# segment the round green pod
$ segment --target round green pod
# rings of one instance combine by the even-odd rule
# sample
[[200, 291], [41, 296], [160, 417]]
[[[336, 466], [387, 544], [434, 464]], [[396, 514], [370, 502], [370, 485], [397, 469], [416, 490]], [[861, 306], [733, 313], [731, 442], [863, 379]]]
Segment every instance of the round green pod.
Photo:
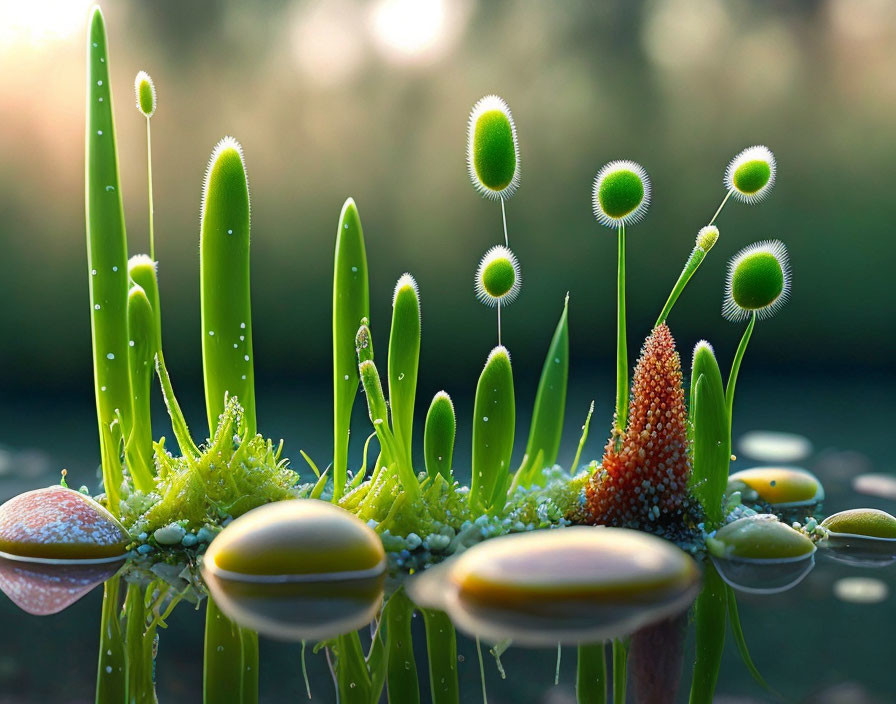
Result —
[[777, 239], [755, 243], [744, 248], [733, 257], [729, 263], [723, 308], [723, 315], [731, 321], [745, 320], [755, 313], [760, 318], [770, 318], [788, 300], [791, 282], [789, 259], [785, 245]]
[[645, 215], [650, 199], [650, 183], [645, 170], [635, 162], [626, 160], [611, 162], [602, 167], [595, 178], [592, 196], [593, 213], [600, 223], [613, 228], [638, 221]]
[[153, 81], [149, 74], [142, 70], [137, 73], [134, 84], [135, 90], [136, 104], [139, 111], [147, 118], [152, 117], [156, 109], [157, 103], [156, 93]]
[[732, 179], [734, 185], [737, 190], [743, 193], [754, 194], [763, 188], [768, 182], [771, 175], [771, 168], [767, 162], [759, 159], [753, 159], [742, 164], [733, 172]]
[[765, 560], [794, 559], [814, 553], [815, 547], [810, 539], [787, 525], [777, 520], [775, 516], [768, 514], [759, 514], [736, 520], [722, 527], [711, 537], [706, 540], [707, 549], [714, 557], [726, 559]]
[[758, 145], [746, 149], [737, 154], [729, 163], [725, 173], [724, 182], [727, 189], [736, 199], [746, 203], [754, 203], [763, 199], [770, 191], [774, 183], [776, 174], [776, 162], [773, 154], [766, 146]]
[[482, 258], [476, 272], [474, 286], [477, 299], [486, 305], [494, 307], [499, 303], [503, 306], [509, 305], [518, 297], [522, 284], [520, 266], [516, 257], [510, 249], [502, 245], [497, 245], [489, 249]]
[[860, 508], [847, 510], [831, 515], [821, 522], [821, 526], [832, 533], [896, 540], [896, 517], [884, 511], [870, 508]]

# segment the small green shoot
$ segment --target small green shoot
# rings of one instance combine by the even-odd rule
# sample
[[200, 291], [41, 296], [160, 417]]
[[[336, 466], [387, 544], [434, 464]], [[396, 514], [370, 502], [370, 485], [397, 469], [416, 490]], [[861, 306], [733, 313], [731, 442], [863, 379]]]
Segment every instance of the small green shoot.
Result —
[[143, 288], [135, 284], [129, 292], [127, 307], [129, 331], [128, 363], [132, 396], [132, 427], [131, 434], [126, 443], [127, 466], [136, 488], [146, 494], [150, 493], [155, 485], [153, 477], [153, 442], [150, 406], [150, 394], [154, 369], [154, 361], [158, 348], [154, 315], [150, 302]]
[[452, 481], [452, 466], [456, 429], [456, 419], [454, 407], [450, 397], [445, 391], [440, 391], [434, 396], [426, 417], [424, 436], [424, 454], [427, 473], [430, 478], [440, 475], [450, 482]]
[[404, 461], [408, 465], [412, 464], [412, 434], [421, 340], [421, 313], [418, 287], [413, 277], [406, 273], [399, 278], [393, 294], [393, 313], [388, 352], [388, 380], [393, 434]]
[[694, 350], [691, 374], [690, 400], [689, 404], [692, 442], [692, 490], [700, 501], [711, 524], [719, 524], [722, 520], [722, 503], [727, 484], [731, 450], [730, 446], [731, 430], [721, 373], [711, 345], [705, 341], [699, 341]]
[[687, 284], [696, 272], [706, 255], [718, 239], [719, 235], [719, 229], [711, 224], [701, 229], [698, 233], [695, 245], [669, 297], [654, 326], [657, 327], [666, 321], [675, 303]]

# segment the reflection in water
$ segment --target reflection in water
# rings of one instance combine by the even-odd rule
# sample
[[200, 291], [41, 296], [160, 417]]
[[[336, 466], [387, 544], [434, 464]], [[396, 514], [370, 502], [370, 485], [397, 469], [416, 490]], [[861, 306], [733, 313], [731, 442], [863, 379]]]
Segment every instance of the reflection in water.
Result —
[[854, 603], [869, 604], [879, 603], [885, 601], [889, 594], [889, 589], [885, 582], [878, 579], [863, 577], [850, 577], [841, 579], [834, 583], [833, 590], [836, 597], [843, 601]]
[[382, 602], [385, 575], [354, 579], [322, 579], [281, 581], [265, 580], [249, 581], [221, 576], [204, 567], [203, 576], [213, 599], [226, 615], [244, 628], [248, 628], [268, 637], [286, 641], [324, 640], [359, 629], [374, 620]]
[[93, 589], [114, 575], [124, 563], [124, 559], [111, 562], [89, 563], [74, 561], [40, 562], [16, 560], [0, 556], [0, 589], [20, 608], [31, 615], [46, 615], [58, 613], [77, 601]]
[[770, 431], [751, 431], [741, 436], [738, 442], [738, 446], [740, 453], [756, 461], [772, 463], [790, 463], [802, 461], [812, 453], [812, 445], [808, 438], [803, 436], [789, 433]]
[[811, 572], [815, 565], [814, 552], [806, 555], [792, 558], [762, 559], [724, 558], [712, 556], [712, 561], [723, 580], [736, 590], [748, 593], [761, 594], [772, 594], [784, 592], [796, 586]]

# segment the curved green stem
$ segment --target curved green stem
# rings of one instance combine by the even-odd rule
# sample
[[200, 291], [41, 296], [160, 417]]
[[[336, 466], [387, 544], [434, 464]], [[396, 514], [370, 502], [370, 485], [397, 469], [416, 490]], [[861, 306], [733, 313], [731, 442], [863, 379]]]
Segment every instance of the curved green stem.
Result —
[[734, 189], [730, 189], [727, 193], [721, 203], [717, 210], [707, 225], [712, 225], [715, 221], [719, 215], [732, 194]]
[[620, 224], [618, 232], [617, 289], [617, 377], [615, 430], [620, 435], [624, 434], [628, 413], [629, 393], [628, 374], [626, 320], [625, 260], [625, 224]]
[[152, 166], [151, 134], [150, 117], [146, 117], [147, 166], [148, 195], [149, 219], [149, 232], [150, 258], [155, 262], [154, 237], [154, 212], [153, 189]]
[[733, 426], [733, 408], [735, 388], [740, 368], [745, 351], [751, 337], [756, 322], [757, 316], [755, 311], [751, 316], [738, 347], [732, 364], [726, 389], [726, 399], [727, 413], [730, 426]]

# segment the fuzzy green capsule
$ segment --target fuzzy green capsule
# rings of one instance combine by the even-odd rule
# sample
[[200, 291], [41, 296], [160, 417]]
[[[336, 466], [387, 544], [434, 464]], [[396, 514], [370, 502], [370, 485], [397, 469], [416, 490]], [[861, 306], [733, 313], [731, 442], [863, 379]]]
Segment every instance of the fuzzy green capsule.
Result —
[[725, 392], [720, 370], [711, 345], [704, 340], [699, 342], [694, 349], [692, 365], [689, 409], [691, 426], [693, 471], [692, 478], [693, 491], [701, 503], [710, 522], [716, 524], [722, 520], [722, 502], [727, 483], [730, 458], [730, 427], [725, 399]]
[[440, 391], [434, 396], [426, 417], [424, 436], [424, 456], [428, 476], [433, 479], [438, 475], [442, 475], [448, 482], [452, 481], [452, 463], [456, 431], [456, 421], [455, 410], [450, 396], [444, 391]]
[[421, 339], [421, 319], [419, 293], [416, 282], [412, 276], [406, 273], [399, 278], [393, 294], [393, 312], [388, 354], [388, 373], [389, 395], [391, 407], [392, 429], [397, 443], [407, 463], [411, 464], [412, 433]]
[[503, 346], [497, 346], [491, 352], [479, 379], [475, 396], [472, 441], [472, 477], [469, 498], [470, 504], [475, 510], [497, 512], [503, 510], [509, 481], [509, 470], [513, 446], [515, 426], [515, 402], [513, 377], [509, 353]]
[[537, 391], [526, 451], [523, 463], [518, 471], [524, 486], [539, 482], [539, 471], [545, 467], [553, 466], [558, 456], [563, 427], [568, 381], [569, 358], [568, 295], [561, 316], [556, 328], [545, 359]]
[[133, 425], [131, 434], [126, 443], [127, 466], [137, 489], [147, 494], [154, 489], [153, 470], [153, 442], [150, 407], [150, 393], [155, 365], [154, 361], [158, 348], [155, 318], [150, 302], [143, 288], [135, 284], [130, 288], [127, 307], [130, 341], [129, 339], [128, 362], [132, 395], [132, 407]]
[[236, 397], [244, 410], [244, 421], [250, 434], [256, 433], [256, 422], [251, 324], [249, 247], [250, 241], [250, 205], [248, 183], [242, 149], [239, 143], [231, 137], [225, 137], [215, 147], [210, 159], [204, 184], [201, 211], [200, 258], [202, 343], [206, 406], [210, 435], [214, 435], [219, 416], [224, 410], [225, 396]]
[[754, 313], [761, 319], [773, 316], [789, 299], [791, 277], [787, 250], [783, 243], [777, 240], [754, 243], [738, 252], [729, 263], [723, 311], [723, 315], [730, 320], [745, 320]]
[[505, 200], [514, 194], [520, 183], [520, 168], [518, 142], [514, 121], [506, 102], [495, 94], [480, 99], [474, 106], [469, 119], [467, 153], [468, 169], [472, 184], [479, 193], [489, 198]]
[[339, 220], [336, 237], [333, 285], [333, 373], [334, 409], [334, 457], [333, 462], [334, 494], [333, 498], [335, 502], [343, 495], [347, 474], [347, 459], [351, 414], [358, 388], [358, 363], [355, 341], [362, 319], [369, 318], [369, 291], [367, 261], [362, 227], [358, 211], [353, 199], [348, 198], [343, 206]]
[[736, 199], [746, 203], [755, 203], [765, 198], [773, 187], [776, 175], [776, 161], [772, 152], [766, 146], [758, 145], [743, 150], [730, 161], [725, 173], [724, 182], [727, 189]]
[[[128, 290], [126, 234], [120, 187], [105, 27], [102, 12], [97, 7], [91, 15], [87, 52], [86, 203], [86, 231], [95, 388], [103, 463], [104, 484], [111, 497], [116, 494], [122, 479], [118, 463], [110, 459], [118, 455], [116, 436], [128, 437], [131, 424], [131, 396], [128, 366], [127, 301]], [[125, 427], [111, 432], [118, 412]], [[117, 501], [109, 507], [115, 515], [118, 511]]]
[[593, 186], [592, 204], [595, 217], [603, 225], [614, 228], [640, 221], [645, 215], [650, 202], [651, 192], [650, 182], [646, 172], [639, 164], [626, 160], [618, 160], [606, 164], [596, 175]]
[[137, 109], [147, 118], [151, 118], [155, 112], [157, 104], [156, 92], [153, 80], [147, 72], [141, 70], [136, 75], [134, 84]]

